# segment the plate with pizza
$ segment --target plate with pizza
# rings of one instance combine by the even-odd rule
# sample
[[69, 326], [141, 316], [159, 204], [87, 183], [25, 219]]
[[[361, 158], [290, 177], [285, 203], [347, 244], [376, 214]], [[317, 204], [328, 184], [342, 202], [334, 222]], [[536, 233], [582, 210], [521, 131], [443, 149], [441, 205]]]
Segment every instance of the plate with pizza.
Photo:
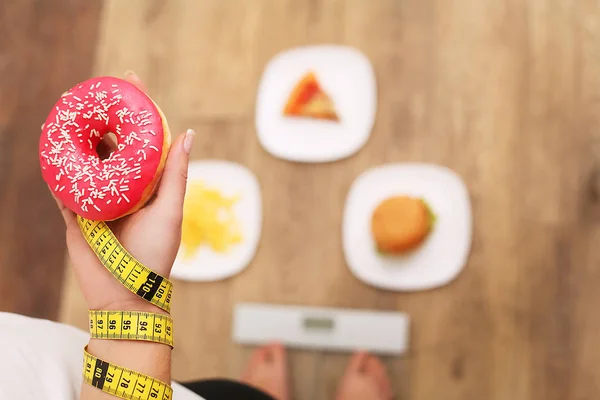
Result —
[[279, 53], [266, 66], [259, 86], [256, 107], [256, 125], [259, 141], [266, 151], [276, 157], [297, 162], [330, 162], [351, 156], [363, 147], [368, 140], [375, 120], [377, 97], [375, 74], [367, 57], [355, 48], [343, 46], [323, 45], [296, 48]]

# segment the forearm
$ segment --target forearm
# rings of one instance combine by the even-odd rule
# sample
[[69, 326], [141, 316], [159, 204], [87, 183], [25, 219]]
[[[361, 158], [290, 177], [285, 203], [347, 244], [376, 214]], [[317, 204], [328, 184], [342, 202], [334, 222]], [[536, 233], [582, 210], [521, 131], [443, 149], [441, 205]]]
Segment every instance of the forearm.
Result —
[[[172, 348], [168, 345], [160, 343], [145, 341], [122, 340], [90, 339], [87, 349], [89, 354], [113, 365], [119, 366], [145, 375], [170, 385], [171, 381], [171, 356]], [[139, 311], [167, 315], [166, 313], [153, 305], [141, 301], [136, 300], [132, 301], [109, 304], [108, 310]], [[105, 393], [84, 381], [80, 400], [113, 400], [117, 397]], [[127, 387], [121, 385], [135, 385], [135, 381], [118, 383], [122, 387]]]
[[[88, 352], [93, 355], [105, 361], [139, 372], [166, 383], [170, 384], [171, 376], [171, 347], [163, 344], [137, 341], [129, 341], [107, 340], [91, 339], [88, 346]], [[82, 389], [80, 400], [115, 400], [114, 396], [107, 394], [84, 382]]]

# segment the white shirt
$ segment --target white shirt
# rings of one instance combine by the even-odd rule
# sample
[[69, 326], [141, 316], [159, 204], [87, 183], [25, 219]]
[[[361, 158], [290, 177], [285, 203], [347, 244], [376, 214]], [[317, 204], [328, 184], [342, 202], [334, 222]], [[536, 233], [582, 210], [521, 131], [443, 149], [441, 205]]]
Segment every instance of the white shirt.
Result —
[[[89, 335], [76, 328], [46, 320], [36, 319], [14, 314], [0, 312], [0, 399], [39, 400], [78, 400], [82, 383], [83, 349], [89, 339]], [[173, 383], [173, 400], [203, 400], [202, 398], [180, 385]]]

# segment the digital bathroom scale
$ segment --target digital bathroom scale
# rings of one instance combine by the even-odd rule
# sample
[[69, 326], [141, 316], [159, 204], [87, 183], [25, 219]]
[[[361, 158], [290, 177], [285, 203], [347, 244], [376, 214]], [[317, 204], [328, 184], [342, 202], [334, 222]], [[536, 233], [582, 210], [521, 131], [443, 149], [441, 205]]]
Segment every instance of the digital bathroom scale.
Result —
[[289, 306], [253, 303], [239, 303], [234, 310], [232, 336], [235, 343], [246, 345], [260, 345], [278, 341], [287, 347], [331, 351], [351, 352], [362, 350], [380, 354], [399, 355], [407, 351], [409, 335], [409, 318], [407, 313], [296, 306]]

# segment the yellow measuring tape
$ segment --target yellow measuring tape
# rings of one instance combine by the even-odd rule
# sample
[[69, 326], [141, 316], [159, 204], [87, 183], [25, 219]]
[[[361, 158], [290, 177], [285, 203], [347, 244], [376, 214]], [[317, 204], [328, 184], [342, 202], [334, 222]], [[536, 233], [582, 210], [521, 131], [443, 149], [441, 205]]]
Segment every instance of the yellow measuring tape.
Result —
[[[78, 215], [77, 220], [84, 237], [100, 261], [113, 276], [130, 291], [169, 313], [171, 304], [172, 282], [143, 265], [125, 249], [105, 222], [88, 220]], [[124, 399], [135, 400], [172, 400], [172, 389], [168, 384], [145, 375], [100, 359], [88, 353], [86, 348], [84, 352], [84, 369], [83, 378], [85, 382], [105, 392]], [[119, 339], [149, 341], [166, 344], [173, 347], [173, 323], [170, 317], [160, 314], [136, 311], [112, 311], [90, 310], [90, 337], [101, 339]]]
[[105, 222], [88, 220], [78, 215], [77, 219], [82, 232], [85, 238], [102, 263], [120, 283], [132, 292], [167, 312], [170, 312], [172, 287], [172, 283], [167, 279], [149, 269], [138, 261], [123, 247]]
[[102, 360], [88, 353], [86, 348], [84, 351], [84, 372], [83, 376], [85, 382], [105, 392], [125, 399], [136, 400], [145, 400], [149, 399], [166, 400], [172, 400], [172, 389], [168, 384], [145, 375], [111, 363]]
[[173, 323], [171, 318], [165, 315], [147, 312], [129, 311], [107, 311], [89, 310], [90, 328], [90, 334], [91, 338], [102, 339], [114, 339], [131, 340], [150, 341], [165, 344], [173, 347]]

